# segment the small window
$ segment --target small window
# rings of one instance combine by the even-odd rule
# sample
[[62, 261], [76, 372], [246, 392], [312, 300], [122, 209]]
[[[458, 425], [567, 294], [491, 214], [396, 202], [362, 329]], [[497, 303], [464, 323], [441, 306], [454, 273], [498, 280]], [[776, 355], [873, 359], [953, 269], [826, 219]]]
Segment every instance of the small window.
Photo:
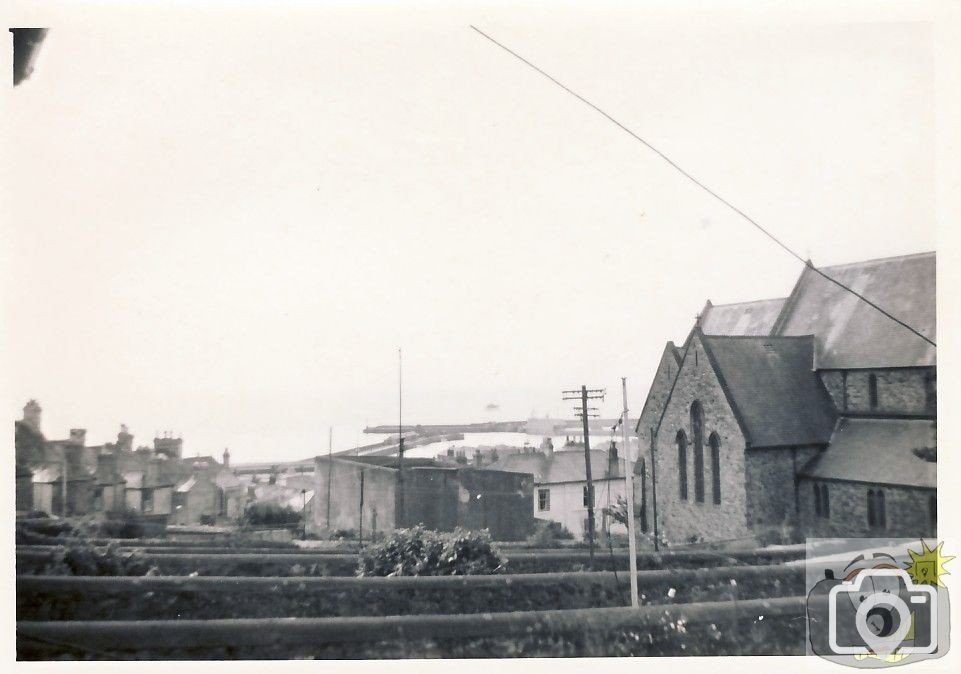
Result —
[[818, 483], [813, 484], [814, 500], [814, 506], [815, 514], [818, 518], [822, 516], [821, 504], [822, 504], [821, 497], [821, 487]]
[[822, 484], [820, 489], [821, 499], [821, 516], [824, 518], [830, 518], [830, 511], [829, 490], [827, 485]]
[[868, 523], [870, 527], [882, 528], [886, 527], [885, 498], [883, 491], [879, 489], [877, 490], [868, 490]]
[[932, 412], [936, 410], [937, 406], [937, 393], [936, 374], [932, 371], [928, 371], [925, 375], [925, 406], [927, 411]]
[[593, 485], [590, 491], [586, 484], [583, 488], [583, 506], [588, 507], [593, 506]]
[[871, 410], [877, 409], [879, 404], [878, 391], [878, 385], [877, 376], [873, 373], [871, 373], [868, 378], [869, 402]]
[[550, 511], [550, 489], [538, 489], [538, 511]]
[[679, 496], [681, 500], [688, 500], [687, 465], [687, 439], [683, 430], [677, 432], [676, 438], [678, 466], [679, 492]]

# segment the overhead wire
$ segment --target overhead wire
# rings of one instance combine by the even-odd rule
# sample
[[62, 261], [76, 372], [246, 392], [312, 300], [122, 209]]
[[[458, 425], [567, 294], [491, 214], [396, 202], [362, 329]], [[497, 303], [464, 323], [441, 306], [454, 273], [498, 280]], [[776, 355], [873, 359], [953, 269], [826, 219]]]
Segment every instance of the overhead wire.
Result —
[[567, 86], [530, 61], [475, 26], [471, 25], [470, 28], [534, 70], [577, 99], [591, 108], [652, 151], [682, 175], [751, 224], [786, 252], [804, 264], [814, 272], [845, 291], [850, 293], [888, 318], [936, 348], [936, 343], [917, 329], [889, 312], [850, 287], [814, 266], [810, 260], [804, 258], [789, 247], [753, 218], [689, 173], [663, 152], [601, 108]]

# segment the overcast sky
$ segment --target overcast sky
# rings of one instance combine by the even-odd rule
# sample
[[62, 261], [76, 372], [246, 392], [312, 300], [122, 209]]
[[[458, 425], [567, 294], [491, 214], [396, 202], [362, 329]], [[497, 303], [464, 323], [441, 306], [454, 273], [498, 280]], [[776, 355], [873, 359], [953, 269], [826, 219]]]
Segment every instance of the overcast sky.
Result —
[[602, 107], [820, 266], [935, 249], [935, 35], [930, 24], [896, 13], [695, 12], [651, 7], [387, 7], [221, 6], [168, 3], [165, 8], [122, 9], [103, 3], [29, 17], [51, 28], [31, 78], [4, 95], [7, 115], [2, 269], [5, 355], [12, 419], [31, 396], [43, 404], [45, 435], [65, 438], [70, 427], [87, 427], [90, 443], [112, 440], [122, 422], [145, 444], [162, 428], [183, 433], [187, 455], [231, 450], [235, 460], [294, 459], [325, 451], [331, 424], [336, 447], [353, 445], [363, 424], [394, 423], [397, 417], [397, 347], [404, 348], [405, 421], [430, 423], [526, 418], [530, 413], [567, 415], [560, 390], [586, 384], [609, 388], [603, 411], [614, 417], [620, 408], [620, 376], [628, 377], [631, 408], [639, 410], [665, 340], [683, 340], [703, 304], [786, 296], [801, 265], [608, 121], [469, 29], [474, 23]]

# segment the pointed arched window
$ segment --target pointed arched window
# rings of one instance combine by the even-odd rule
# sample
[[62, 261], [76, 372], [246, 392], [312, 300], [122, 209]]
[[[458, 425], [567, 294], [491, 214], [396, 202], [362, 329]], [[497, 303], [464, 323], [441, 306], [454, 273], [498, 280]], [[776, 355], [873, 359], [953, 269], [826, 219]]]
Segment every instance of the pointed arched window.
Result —
[[873, 410], [877, 408], [879, 404], [878, 389], [878, 383], [876, 374], [870, 373], [868, 378], [869, 400], [870, 408]]
[[676, 437], [678, 464], [679, 496], [681, 500], [688, 500], [687, 467], [687, 438], [683, 430], [679, 430]]
[[713, 504], [721, 504], [721, 486], [720, 463], [720, 439], [717, 433], [712, 433], [709, 440], [711, 459], [712, 490]]
[[703, 409], [699, 401], [694, 401], [690, 409], [691, 422], [694, 450], [694, 478], [695, 482], [694, 489], [696, 502], [703, 503], [705, 498], [704, 459], [703, 416]]

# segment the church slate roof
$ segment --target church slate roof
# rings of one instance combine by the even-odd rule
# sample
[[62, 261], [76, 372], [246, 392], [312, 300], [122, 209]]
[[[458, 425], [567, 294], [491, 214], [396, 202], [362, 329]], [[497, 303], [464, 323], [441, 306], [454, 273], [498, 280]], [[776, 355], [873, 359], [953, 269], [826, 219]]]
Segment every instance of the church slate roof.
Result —
[[801, 472], [802, 476], [814, 479], [826, 479], [935, 489], [937, 485], [937, 463], [920, 458], [913, 449], [936, 447], [936, 424], [933, 420], [910, 419], [874, 419], [844, 418], [839, 421], [831, 442], [830, 448], [811, 461]]
[[[928, 366], [936, 365], [936, 348], [884, 315], [857, 297], [824, 278], [809, 267], [805, 267], [772, 332], [780, 336], [814, 334], [817, 342], [816, 365], [819, 369]], [[936, 342], [936, 258], [934, 252], [929, 252], [818, 268], [825, 274], [851, 288]]]
[[699, 322], [703, 333], [710, 335], [733, 335], [758, 336], [770, 334], [783, 308], [786, 298], [781, 298], [720, 305], [713, 305], [709, 300], [701, 313]]
[[701, 334], [701, 342], [742, 429], [749, 447], [772, 447], [826, 444], [830, 439], [836, 418], [836, 413], [831, 399], [813, 368], [814, 340], [812, 336], [797, 337], [709, 336]]

